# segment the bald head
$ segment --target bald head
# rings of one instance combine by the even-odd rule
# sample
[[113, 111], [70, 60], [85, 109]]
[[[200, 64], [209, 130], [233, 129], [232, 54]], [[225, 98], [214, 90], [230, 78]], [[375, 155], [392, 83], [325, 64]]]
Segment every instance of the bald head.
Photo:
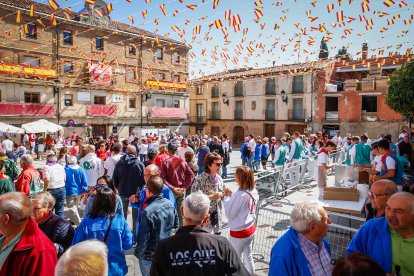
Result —
[[28, 221], [31, 215], [31, 204], [29, 199], [24, 193], [16, 192], [11, 192], [0, 195], [0, 214], [4, 215], [4, 214], [8, 215], [11, 223], [17, 225], [22, 224]]
[[160, 172], [159, 167], [154, 164], [151, 164], [147, 166], [144, 171], [144, 179], [146, 183], [150, 177], [155, 176], [159, 176], [160, 174]]
[[383, 179], [376, 181], [372, 184], [371, 189], [372, 190], [381, 190], [381, 193], [389, 195], [392, 195], [398, 192], [397, 186], [396, 183], [391, 180], [387, 179]]
[[88, 153], [92, 153], [95, 152], [96, 149], [94, 145], [88, 145], [87, 147], [87, 151]]
[[397, 232], [401, 237], [406, 238], [410, 238], [414, 237], [414, 195], [410, 193], [404, 192], [398, 192], [390, 197], [387, 202], [385, 212], [386, 219], [390, 228]]
[[387, 205], [389, 205], [394, 202], [397, 202], [401, 205], [405, 206], [407, 208], [403, 208], [407, 211], [410, 211], [411, 215], [414, 215], [414, 195], [410, 193], [406, 192], [398, 192], [391, 196], [388, 200]]

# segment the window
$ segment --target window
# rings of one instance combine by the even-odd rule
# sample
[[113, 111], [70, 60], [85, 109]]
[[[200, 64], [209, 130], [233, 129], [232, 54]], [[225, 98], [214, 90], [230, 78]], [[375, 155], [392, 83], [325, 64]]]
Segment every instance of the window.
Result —
[[275, 83], [275, 79], [267, 78], [266, 81], [265, 94], [268, 95], [274, 95], [276, 91]]
[[159, 60], [163, 60], [163, 49], [161, 48], [157, 48], [156, 51], [156, 59]]
[[73, 95], [67, 94], [65, 94], [64, 103], [65, 106], [73, 106]]
[[326, 97], [325, 104], [325, 111], [328, 112], [338, 112], [338, 97]]
[[27, 103], [40, 103], [40, 93], [36, 93], [26, 92], [28, 93], [24, 93], [24, 102]]
[[35, 23], [27, 23], [26, 26], [25, 33], [25, 37], [29, 39], [37, 39], [37, 28]]
[[97, 51], [103, 51], [104, 49], [104, 42], [102, 37], [96, 37], [95, 40], [96, 45], [95, 46]]
[[211, 97], [214, 98], [218, 98], [219, 96], [219, 89], [218, 85], [213, 85], [211, 89]]
[[202, 86], [197, 86], [196, 90], [197, 88], [197, 93], [196, 91], [197, 95], [202, 95], [203, 93], [202, 94], [203, 90], [202, 92]]
[[66, 63], [63, 65], [63, 69], [64, 73], [73, 73], [73, 64], [71, 63]]
[[94, 96], [94, 104], [99, 105], [105, 105], [106, 103], [106, 97], [104, 96]]
[[23, 60], [22, 64], [32, 66], [40, 66], [40, 58], [27, 56], [23, 56]]
[[155, 104], [156, 107], [165, 107], [165, 100], [163, 99], [156, 99]]
[[174, 75], [174, 82], [180, 82], [181, 78], [180, 80], [180, 75]]
[[174, 51], [173, 54], [173, 61], [176, 63], [180, 63], [180, 53], [178, 51]]
[[63, 33], [63, 44], [66, 45], [73, 45], [73, 40], [72, 31], [64, 30]]
[[267, 99], [269, 100], [266, 100], [265, 118], [267, 120], [275, 120], [275, 100], [271, 99], [273, 100]]
[[137, 52], [136, 51], [136, 45], [134, 44], [129, 44], [128, 49], [129, 56], [130, 55], [136, 56]]
[[137, 78], [136, 71], [133, 69], [129, 69], [128, 71], [127, 69], [126, 80], [128, 82], [132, 82], [136, 80]]
[[234, 89], [234, 96], [243, 96], [243, 83], [242, 81], [238, 81], [235, 86]]
[[174, 100], [174, 108], [180, 108], [180, 101], [178, 100]]
[[235, 101], [235, 102], [234, 119], [237, 120], [243, 120], [243, 101]]
[[377, 96], [362, 96], [362, 112], [377, 112]]
[[218, 102], [212, 102], [212, 108], [211, 115], [211, 119], [215, 120], [220, 119], [220, 115], [219, 106]]
[[129, 108], [136, 108], [136, 104], [137, 100], [136, 102], [136, 97], [130, 97], [129, 100]]
[[296, 76], [293, 77], [292, 93], [303, 93], [303, 75], [298, 75]]

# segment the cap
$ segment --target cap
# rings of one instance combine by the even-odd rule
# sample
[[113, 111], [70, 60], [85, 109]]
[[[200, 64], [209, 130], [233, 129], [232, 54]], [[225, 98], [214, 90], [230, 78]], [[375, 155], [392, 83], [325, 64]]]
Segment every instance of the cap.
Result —
[[177, 151], [178, 147], [175, 143], [169, 143], [167, 147], [168, 151]]

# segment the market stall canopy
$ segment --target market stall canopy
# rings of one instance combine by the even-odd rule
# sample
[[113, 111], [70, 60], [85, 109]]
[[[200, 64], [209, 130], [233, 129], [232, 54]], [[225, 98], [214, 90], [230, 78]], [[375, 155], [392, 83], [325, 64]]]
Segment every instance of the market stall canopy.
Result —
[[10, 125], [0, 122], [0, 132], [6, 133], [23, 134], [25, 131], [21, 128]]
[[22, 129], [29, 133], [40, 133], [57, 132], [64, 129], [63, 128], [63, 127], [57, 124], [55, 124], [43, 119], [36, 121], [22, 125]]

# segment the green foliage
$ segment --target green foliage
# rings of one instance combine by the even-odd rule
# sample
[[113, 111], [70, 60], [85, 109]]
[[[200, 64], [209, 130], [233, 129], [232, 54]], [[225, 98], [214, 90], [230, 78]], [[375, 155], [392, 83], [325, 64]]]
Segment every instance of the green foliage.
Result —
[[409, 63], [405, 64], [398, 68], [396, 70], [390, 77], [388, 84], [388, 92], [385, 100], [388, 106], [389, 106], [394, 110], [404, 116], [414, 116], [414, 61]]
[[347, 49], [344, 45], [340, 50], [339, 48], [337, 55], [336, 54], [335, 58], [340, 58], [342, 60], [351, 60], [351, 56], [350, 55], [347, 51]]
[[320, 59], [324, 60], [328, 59], [329, 55], [328, 47], [326, 42], [325, 41], [324, 36], [321, 41], [320, 47], [319, 58]]

